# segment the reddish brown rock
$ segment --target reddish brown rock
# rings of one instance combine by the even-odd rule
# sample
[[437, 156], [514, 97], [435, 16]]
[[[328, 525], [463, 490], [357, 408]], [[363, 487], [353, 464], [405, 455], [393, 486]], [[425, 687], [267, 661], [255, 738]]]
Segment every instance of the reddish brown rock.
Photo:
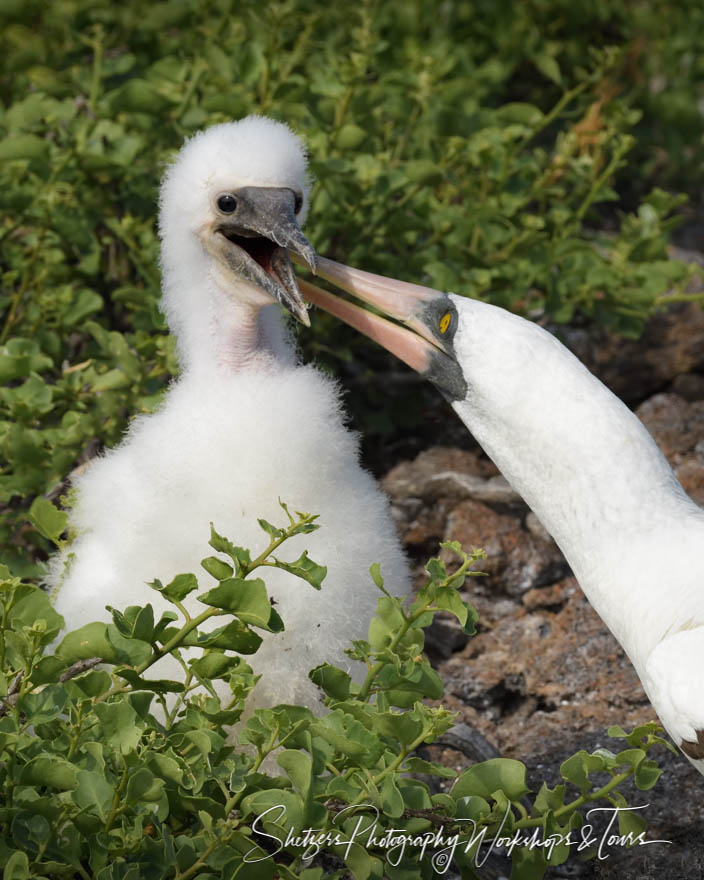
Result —
[[[653, 719], [654, 714], [633, 668], [614, 639], [591, 607], [573, 579], [569, 578], [545, 591], [533, 590], [528, 603], [533, 609], [531, 614], [517, 605], [512, 612], [472, 639], [465, 649], [440, 666], [440, 671], [447, 684], [447, 701], [460, 712], [461, 721], [476, 725], [504, 754], [525, 760], [525, 755], [544, 755], [588, 731], [605, 730], [613, 723], [633, 725]], [[547, 603], [559, 596], [558, 611], [535, 603], [536, 595], [542, 592]]]
[[642, 336], [637, 340], [629, 340], [596, 327], [584, 328], [553, 328], [558, 336], [611, 390], [628, 403], [636, 404], [648, 396], [667, 388], [678, 375], [704, 373], [704, 309], [693, 303], [675, 303], [667, 309], [653, 316], [646, 324]]
[[698, 457], [700, 458], [687, 460], [675, 468], [676, 475], [685, 490], [693, 500], [704, 508], [704, 456]]
[[533, 588], [525, 593], [522, 597], [522, 604], [527, 611], [533, 611], [540, 608], [555, 610], [565, 604], [579, 589], [576, 580], [571, 576], [547, 587]]
[[692, 373], [687, 373], [676, 377], [672, 383], [671, 391], [687, 400], [691, 401], [704, 400], [704, 375]]
[[643, 403], [636, 411], [672, 466], [678, 479], [688, 493], [697, 503], [704, 506], [704, 400], [688, 401], [676, 394], [670, 393], [662, 393], [654, 396]]
[[532, 588], [553, 582], [566, 572], [566, 563], [553, 541], [548, 542], [524, 529], [516, 516], [499, 514], [486, 505], [477, 501], [467, 500], [456, 505], [448, 516], [445, 531], [445, 540], [457, 540], [467, 551], [475, 547], [484, 548], [488, 558], [480, 564], [483, 570], [489, 574], [489, 587], [517, 597]]
[[441, 498], [458, 501], [467, 498], [474, 498], [492, 503], [519, 503], [520, 499], [497, 470], [494, 464], [479, 450], [468, 451], [441, 447], [434, 447], [421, 453], [413, 461], [403, 462], [392, 469], [382, 482], [383, 488], [393, 500], [415, 498], [431, 501]]
[[690, 402], [673, 393], [663, 393], [654, 395], [637, 408], [636, 413], [644, 424], [672, 465], [680, 464], [685, 456], [695, 453], [700, 442], [704, 450], [704, 401]]

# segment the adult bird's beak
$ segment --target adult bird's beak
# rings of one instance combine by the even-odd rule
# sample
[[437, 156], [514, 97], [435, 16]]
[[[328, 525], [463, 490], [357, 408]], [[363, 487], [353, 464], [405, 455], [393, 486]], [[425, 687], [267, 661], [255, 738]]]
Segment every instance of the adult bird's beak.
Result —
[[299, 255], [315, 274], [317, 267], [317, 255], [301, 231], [295, 215], [296, 195], [291, 189], [247, 186], [231, 192], [235, 206], [230, 215], [220, 215], [217, 229], [231, 244], [222, 254], [229, 267], [237, 274], [260, 287], [277, 300], [305, 326], [310, 326], [307, 308], [302, 298], [289, 256], [289, 250]]
[[437, 386], [451, 400], [465, 399], [467, 387], [462, 370], [455, 357], [453, 341], [458, 321], [457, 309], [447, 294], [433, 289], [392, 279], [355, 269], [319, 256], [317, 274], [406, 326], [401, 326], [307, 282], [300, 281], [300, 287], [305, 298], [377, 342]]

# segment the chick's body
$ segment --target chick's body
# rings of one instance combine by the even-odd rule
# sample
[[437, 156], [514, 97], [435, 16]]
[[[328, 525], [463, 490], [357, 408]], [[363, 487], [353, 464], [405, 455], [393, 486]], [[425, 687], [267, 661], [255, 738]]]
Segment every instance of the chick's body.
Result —
[[[348, 668], [351, 662], [343, 652], [354, 638], [364, 638], [379, 595], [367, 569], [379, 561], [391, 592], [401, 595], [408, 589], [408, 571], [383, 494], [359, 464], [356, 438], [345, 426], [336, 384], [312, 367], [299, 365], [272, 295], [306, 321], [292, 273], [264, 274], [254, 260], [264, 251], [280, 266], [285, 245], [313, 255], [297, 224], [306, 213], [308, 184], [302, 145], [289, 129], [270, 120], [251, 117], [216, 127], [191, 139], [167, 173], [162, 190], [160, 221], [164, 286], [162, 306], [177, 340], [183, 372], [156, 413], [135, 419], [121, 444], [95, 460], [75, 483], [76, 495], [70, 521], [78, 533], [69, 566], [61, 556], [54, 561], [50, 582], [58, 590], [56, 605], [71, 630], [93, 620], [110, 620], [106, 607], [152, 604], [157, 614], [173, 607], [146, 584], [155, 577], [165, 583], [181, 572], [197, 573], [203, 592], [216, 583], [199, 565], [213, 551], [208, 545], [210, 521], [220, 534], [257, 555], [269, 544], [256, 519], [286, 525], [279, 498], [292, 510], [319, 514], [320, 530], [292, 538], [276, 555], [294, 561], [304, 549], [329, 571], [320, 592], [291, 573], [265, 567], [264, 579], [286, 628], [282, 634], [263, 633], [264, 643], [250, 662], [263, 677], [253, 694], [256, 706], [294, 701], [319, 706], [319, 693], [308, 677], [309, 670], [325, 660]], [[163, 677], [182, 677], [177, 661], [166, 658], [149, 671]], [[192, 593], [183, 603], [193, 616], [205, 609]], [[221, 617], [207, 623], [220, 627], [227, 619]], [[270, 219], [273, 204], [280, 214]]]

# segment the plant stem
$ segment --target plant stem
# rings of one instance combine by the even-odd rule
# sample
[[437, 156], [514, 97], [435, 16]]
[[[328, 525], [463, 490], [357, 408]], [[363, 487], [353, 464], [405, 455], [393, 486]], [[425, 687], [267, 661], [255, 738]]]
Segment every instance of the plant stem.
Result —
[[128, 768], [125, 766], [123, 773], [117, 788], [114, 794], [112, 807], [104, 826], [104, 831], [108, 833], [120, 809], [121, 795], [127, 783], [128, 775]]
[[[555, 810], [553, 814], [556, 819], [566, 814], [570, 814], [580, 807], [588, 803], [604, 798], [633, 774], [633, 767], [620, 774], [615, 775], [610, 781], [601, 788], [589, 793], [583, 794], [571, 802]], [[519, 829], [537, 827], [543, 824], [543, 817], [534, 817], [522, 819], [516, 822], [513, 827]]]
[[[414, 623], [425, 613], [429, 610], [442, 610], [433, 606], [434, 599], [432, 598], [420, 606], [411, 614], [407, 616], [401, 608], [401, 612], [404, 616], [404, 623], [389, 644], [387, 650], [392, 653]], [[370, 668], [358, 694], [357, 699], [363, 702], [367, 700], [375, 678], [389, 661], [380, 660]], [[469, 556], [453, 574], [437, 585], [439, 589], [445, 586], [451, 581], [465, 574], [476, 559]]]

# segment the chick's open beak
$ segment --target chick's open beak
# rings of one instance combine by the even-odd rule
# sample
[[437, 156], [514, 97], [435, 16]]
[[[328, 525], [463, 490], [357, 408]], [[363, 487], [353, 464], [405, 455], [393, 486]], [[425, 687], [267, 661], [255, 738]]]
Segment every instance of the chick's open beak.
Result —
[[235, 198], [235, 205], [230, 215], [220, 215], [216, 229], [230, 244], [222, 252], [225, 262], [235, 273], [257, 285], [278, 301], [304, 325], [310, 326], [307, 309], [301, 295], [289, 256], [289, 250], [298, 254], [315, 274], [317, 266], [317, 255], [301, 231], [295, 215], [296, 195], [290, 188], [240, 187], [230, 194]]
[[300, 288], [306, 299], [374, 340], [433, 383], [452, 401], [466, 397], [467, 387], [461, 368], [456, 359], [453, 344], [458, 319], [456, 307], [448, 295], [433, 289], [372, 274], [320, 257], [318, 261], [318, 275], [338, 286], [399, 322], [395, 323], [305, 281], [300, 281]]

